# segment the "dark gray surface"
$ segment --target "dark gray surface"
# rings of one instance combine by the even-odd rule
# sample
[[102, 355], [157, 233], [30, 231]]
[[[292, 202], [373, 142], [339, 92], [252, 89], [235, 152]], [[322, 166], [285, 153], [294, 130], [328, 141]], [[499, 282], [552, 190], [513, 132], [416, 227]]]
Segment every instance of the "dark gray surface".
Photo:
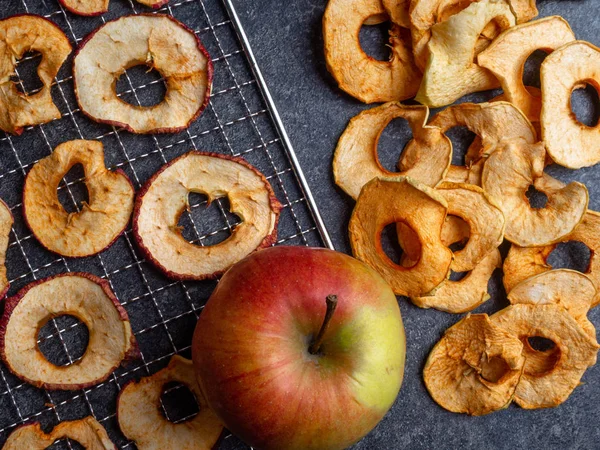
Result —
[[[340, 92], [326, 70], [322, 51], [321, 20], [326, 0], [237, 0], [238, 9], [254, 50], [331, 235], [337, 250], [349, 252], [346, 227], [354, 202], [334, 186], [331, 168], [333, 150], [349, 119], [368, 107]], [[399, 398], [391, 411], [374, 431], [357, 445], [356, 449], [433, 448], [580, 448], [591, 449], [600, 447], [600, 366], [591, 367], [583, 376], [583, 383], [562, 406], [549, 410], [527, 411], [513, 405], [507, 409], [485, 417], [473, 418], [447, 412], [436, 405], [429, 396], [422, 382], [421, 373], [427, 354], [446, 328], [457, 321], [460, 316], [418, 309], [402, 298], [400, 303], [407, 334], [408, 346], [405, 379]], [[539, 1], [540, 16], [559, 14], [569, 21], [578, 38], [600, 45], [600, 3], [596, 0], [562, 1]], [[562, 180], [578, 180], [587, 184], [590, 194], [590, 209], [600, 209], [600, 166], [574, 171], [552, 167], [548, 171]], [[405, 126], [395, 124], [385, 134], [380, 150], [385, 163], [397, 160], [400, 150], [409, 137]], [[494, 312], [506, 305], [505, 295], [501, 286], [501, 274], [497, 273], [489, 286], [493, 297], [476, 312]], [[600, 326], [600, 310], [590, 312], [590, 320]], [[469, 96], [474, 102], [491, 98], [491, 93]], [[572, 264], [582, 257], [580, 253], [574, 253]], [[563, 258], [562, 265], [571, 264]]]

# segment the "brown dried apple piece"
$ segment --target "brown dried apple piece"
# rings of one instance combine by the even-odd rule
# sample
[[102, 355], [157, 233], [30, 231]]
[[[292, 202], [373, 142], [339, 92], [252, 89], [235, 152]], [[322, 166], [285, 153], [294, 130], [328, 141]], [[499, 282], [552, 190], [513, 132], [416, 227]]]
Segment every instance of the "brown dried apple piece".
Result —
[[600, 122], [592, 127], [579, 122], [571, 109], [571, 98], [572, 92], [583, 84], [588, 83], [600, 92], [600, 49], [590, 43], [582, 41], [574, 41], [563, 46], [549, 55], [542, 64], [540, 74], [542, 90], [542, 105], [540, 118], [542, 134], [548, 153], [556, 163], [569, 168], [576, 169], [593, 165], [600, 161]]
[[[377, 177], [385, 177], [389, 178], [407, 176], [432, 187], [441, 182], [450, 164], [452, 155], [452, 146], [450, 141], [439, 129], [426, 125], [429, 112], [428, 108], [423, 106], [406, 106], [399, 103], [388, 103], [362, 112], [353, 118], [339, 140], [334, 156], [333, 167], [335, 183], [356, 200], [362, 187], [370, 180]], [[379, 162], [377, 154], [379, 138], [387, 125], [395, 118], [406, 118], [412, 131], [413, 138], [405, 147], [401, 161], [401, 172], [397, 173], [386, 171]]]
[[74, 14], [85, 16], [93, 16], [100, 15], [108, 11], [109, 1], [111, 0], [59, 0], [59, 3], [63, 5], [65, 9]]
[[481, 175], [485, 161], [483, 157], [474, 162], [464, 166], [452, 165], [449, 168], [444, 179], [447, 182], [471, 184], [477, 186], [481, 186]]
[[[2, 359], [11, 372], [21, 379], [37, 387], [47, 389], [76, 390], [98, 384], [105, 380], [122, 361], [137, 356], [138, 351], [127, 313], [113, 293], [108, 282], [88, 273], [76, 273], [70, 272], [34, 282], [26, 286], [14, 296], [7, 299], [3, 315], [0, 321], [0, 351]], [[38, 332], [50, 319], [62, 315], [72, 315], [84, 323], [89, 332], [88, 346], [82, 358], [70, 365], [64, 366], [57, 366], [48, 361], [41, 352], [37, 344]]]
[[494, 325], [486, 314], [467, 315], [467, 316], [446, 331], [443, 337], [432, 350], [426, 362], [423, 374], [426, 387], [433, 399], [441, 406], [449, 411], [477, 416], [487, 414], [507, 407], [511, 401], [520, 378], [523, 362], [522, 351], [523, 345], [517, 338]]
[[[580, 380], [586, 369], [595, 363], [599, 346], [595, 338], [590, 337], [567, 310], [561, 306], [552, 304], [537, 305], [527, 304], [516, 304], [503, 309], [490, 318], [493, 324], [521, 340], [526, 341], [532, 337], [541, 337], [552, 341], [555, 345], [556, 350], [552, 352], [537, 352], [526, 345], [523, 350], [525, 361], [522, 374], [515, 392], [514, 401], [525, 410], [558, 406], [566, 400], [574, 389], [580, 384]], [[540, 360], [551, 358], [544, 365]]]
[[[51, 94], [51, 86], [60, 68], [72, 49], [71, 45], [62, 30], [52, 22], [40, 16], [28, 14], [22, 14], [0, 20], [0, 55], [4, 55], [0, 68], [0, 90], [2, 94], [2, 100], [0, 104], [0, 129], [13, 134], [20, 134], [25, 126], [41, 124], [61, 117], [61, 113], [53, 102]], [[37, 74], [42, 84], [41, 88], [38, 92], [28, 95], [19, 91], [13, 79], [16, 75], [16, 63], [28, 52], [38, 52], [43, 56], [37, 70]]]
[[361, 47], [359, 37], [361, 26], [374, 17], [379, 18], [386, 13], [380, 0], [329, 0], [323, 19], [323, 35], [327, 68], [342, 90], [365, 103], [397, 101], [413, 97], [417, 92], [421, 78], [421, 73], [415, 66], [409, 40], [399, 25], [393, 23], [390, 30], [390, 44], [391, 55], [389, 61], [380, 61], [368, 56]]
[[482, 185], [485, 192], [496, 200], [506, 219], [505, 237], [510, 241], [522, 247], [530, 247], [544, 245], [559, 241], [574, 230], [581, 221], [587, 209], [588, 199], [588, 189], [581, 183], [573, 182], [549, 195], [546, 205], [542, 208], [532, 208], [526, 196], [526, 192], [536, 179], [543, 177], [546, 152], [542, 143], [530, 144], [515, 140], [504, 144], [490, 155], [485, 163], [482, 175]]
[[10, 232], [11, 232], [14, 219], [10, 209], [4, 201], [0, 200], [0, 298], [3, 298], [6, 294], [10, 285], [7, 277], [6, 262], [7, 251], [9, 243]]
[[48, 433], [45, 433], [41, 428], [40, 423], [34, 423], [23, 425], [15, 429], [11, 434], [4, 445], [2, 450], [44, 450], [49, 447], [56, 441], [68, 438], [78, 443], [87, 450], [117, 450], [117, 447], [111, 442], [105, 429], [94, 417], [89, 416], [79, 420], [61, 422]]
[[[150, 178], [138, 193], [134, 208], [133, 230], [136, 240], [147, 259], [168, 276], [175, 279], [204, 279], [217, 277], [235, 263], [254, 251], [271, 245], [276, 241], [278, 220], [281, 207], [269, 183], [260, 172], [241, 158], [229, 157], [220, 154], [191, 151], [169, 162]], [[181, 214], [189, 207], [188, 198], [190, 192], [202, 193], [208, 197], [209, 202], [222, 197], [227, 197], [231, 206], [231, 212], [238, 215], [243, 221], [235, 227], [228, 239], [215, 245], [203, 247], [189, 242], [182, 236], [178, 223]]]
[[380, 0], [391, 21], [401, 26], [401, 27], [409, 29], [410, 27], [409, 9], [411, 0]]
[[[364, 186], [357, 201], [349, 223], [350, 242], [354, 256], [370, 266], [382, 275], [397, 295], [418, 296], [431, 291], [447, 278], [453, 253], [441, 242], [440, 236], [447, 209], [447, 203], [441, 195], [432, 189], [409, 178], [397, 178], [393, 179], [375, 178]], [[411, 267], [406, 267], [396, 264], [386, 256], [381, 243], [381, 233], [387, 225], [402, 222], [415, 232], [420, 251], [417, 262]]]
[[[208, 104], [212, 84], [213, 70], [211, 59], [194, 32], [171, 16], [158, 14], [124, 16], [107, 23], [90, 34], [79, 47], [73, 63], [73, 74], [77, 99], [83, 113], [95, 121], [123, 127], [134, 133], [176, 132], [187, 128], [201, 113]], [[137, 65], [146, 65], [158, 71], [166, 83], [166, 92], [163, 100], [156, 105], [143, 107], [131, 105], [117, 97], [116, 82], [126, 69]]]
[[[38, 241], [46, 248], [61, 255], [69, 257], [81, 257], [93, 255], [109, 247], [127, 227], [133, 208], [135, 191], [127, 175], [121, 170], [110, 171], [105, 167], [103, 145], [98, 141], [75, 140], [59, 144], [52, 154], [34, 164], [25, 181], [23, 197], [24, 218]], [[57, 192], [60, 182], [72, 167], [81, 163], [85, 173], [85, 182], [89, 195], [89, 203], [84, 202], [80, 212], [68, 213], [59, 201]]]
[[[223, 425], [212, 410], [208, 406], [197, 383], [193, 366], [191, 361], [176, 355], [171, 358], [167, 367], [152, 375], [129, 383], [123, 388], [119, 394], [117, 405], [117, 416], [121, 430], [126, 437], [134, 442], [139, 449], [154, 450], [173, 448], [184, 450], [205, 449], [212, 449], [217, 442], [223, 429]], [[166, 385], [174, 382], [179, 383], [190, 390], [199, 407], [199, 412], [192, 418], [180, 423], [174, 423], [168, 420], [161, 412], [160, 408], [163, 391]]]

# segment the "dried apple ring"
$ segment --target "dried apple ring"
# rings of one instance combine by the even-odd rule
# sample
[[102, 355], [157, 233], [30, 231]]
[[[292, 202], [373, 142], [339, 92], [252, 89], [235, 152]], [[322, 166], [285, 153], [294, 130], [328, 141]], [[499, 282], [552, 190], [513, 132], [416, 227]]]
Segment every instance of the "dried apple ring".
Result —
[[[150, 178], [138, 193], [134, 210], [133, 229], [136, 240], [148, 260], [168, 276], [175, 279], [192, 279], [196, 280], [217, 277], [235, 263], [254, 251], [271, 245], [276, 241], [278, 220], [281, 207], [269, 183], [259, 171], [242, 159], [218, 154], [192, 151], [169, 162]], [[237, 225], [228, 239], [213, 246], [201, 247], [185, 240], [178, 225], [179, 218], [188, 205], [189, 192], [203, 193], [210, 201], [226, 196], [229, 200], [232, 212], [242, 218], [242, 223]]]
[[600, 162], [600, 122], [592, 127], [580, 123], [571, 110], [571, 95], [573, 90], [580, 87], [582, 83], [588, 83], [600, 92], [600, 49], [586, 41], [574, 41], [563, 46], [549, 55], [542, 64], [540, 73], [542, 92], [542, 105], [540, 118], [542, 134], [549, 155], [556, 163], [569, 168], [576, 169], [593, 165]]
[[95, 16], [100, 15], [108, 11], [109, 3], [110, 0], [59, 0], [59, 3], [67, 10], [72, 13], [83, 16]]
[[[399, 103], [388, 103], [362, 112], [353, 118], [340, 138], [334, 156], [333, 167], [335, 183], [356, 200], [362, 187], [370, 180], [377, 177], [392, 177], [408, 176], [424, 184], [433, 187], [442, 181], [451, 161], [452, 155], [452, 146], [450, 141], [439, 129], [426, 125], [429, 112], [428, 108], [423, 106], [406, 106]], [[403, 118], [407, 120], [414, 136], [404, 149], [400, 173], [390, 172], [383, 168], [377, 157], [378, 141], [385, 127], [395, 118]]]
[[481, 158], [474, 162], [465, 166], [451, 165], [448, 170], [444, 179], [447, 182], [471, 184], [477, 186], [481, 186], [481, 174], [483, 170], [483, 166], [485, 162], [485, 158]]
[[40, 423], [34, 423], [23, 425], [15, 429], [11, 434], [4, 445], [2, 450], [44, 450], [52, 445], [55, 441], [68, 438], [78, 443], [87, 450], [116, 450], [117, 448], [110, 440], [104, 427], [92, 416], [89, 416], [79, 420], [61, 422], [48, 433], [45, 433], [42, 429]]
[[6, 294], [9, 288], [9, 281], [7, 277], [6, 262], [6, 258], [10, 234], [14, 220], [13, 216], [10, 209], [4, 201], [0, 200], [0, 298], [3, 298]]
[[568, 23], [560, 16], [551, 16], [510, 28], [497, 37], [490, 46], [478, 55], [477, 61], [480, 66], [489, 70], [498, 78], [507, 100], [512, 103], [518, 108], [533, 122], [539, 122], [541, 107], [541, 96], [532, 95], [523, 83], [523, 74], [525, 62], [534, 51], [540, 49], [550, 52], [567, 43], [575, 40], [575, 36]]
[[[503, 309], [491, 316], [491, 322], [506, 332], [524, 341], [531, 337], [540, 337], [551, 340], [555, 344], [557, 356], [552, 352], [548, 354], [552, 360], [544, 368], [539, 359], [541, 355], [534, 351], [533, 364], [529, 362], [531, 350], [524, 346], [525, 361], [522, 374], [515, 392], [514, 401], [523, 408], [530, 409], [544, 408], [557, 406], [564, 402], [578, 385], [586, 369], [595, 363], [599, 346], [595, 338], [590, 337], [572, 316], [562, 306], [551, 304], [540, 305], [516, 304]], [[543, 368], [543, 372], [538, 371]]]
[[411, 0], [380, 0], [391, 21], [401, 26], [401, 27], [409, 29], [410, 27], [409, 9]]
[[426, 387], [433, 399], [442, 407], [453, 412], [479, 416], [507, 407], [511, 402], [520, 377], [523, 363], [522, 351], [523, 345], [518, 339], [493, 324], [487, 314], [468, 315], [446, 331], [442, 338], [431, 351], [424, 367], [423, 376]]
[[[61, 66], [71, 52], [72, 48], [65, 34], [52, 22], [40, 16], [28, 14], [22, 14], [0, 20], [0, 53], [3, 59], [0, 72], [0, 89], [2, 93], [2, 100], [0, 104], [0, 129], [13, 134], [20, 134], [25, 126], [41, 124], [61, 117], [61, 113], [53, 102], [51, 94], [51, 86]], [[20, 92], [12, 79], [16, 74], [16, 62], [28, 52], [39, 52], [43, 56], [37, 70], [37, 74], [42, 84], [42, 88], [36, 93], [29, 95]]]
[[[378, 178], [372, 180], [363, 187], [352, 214], [349, 225], [350, 242], [354, 256], [370, 266], [382, 275], [391, 286], [396, 294], [408, 296], [419, 296], [431, 291], [447, 278], [452, 260], [452, 253], [441, 241], [440, 236], [447, 209], [447, 203], [441, 195], [432, 189], [409, 178], [386, 179]], [[393, 262], [386, 256], [381, 243], [381, 234], [386, 225], [402, 222], [416, 233], [416, 239], [421, 247], [418, 261], [411, 267], [404, 267]]]
[[[177, 132], [187, 128], [202, 112], [208, 103], [212, 85], [213, 67], [210, 57], [194, 32], [171, 16], [159, 14], [140, 14], [122, 17], [107, 23], [90, 34], [81, 44], [73, 61], [73, 74], [77, 99], [83, 113], [98, 122], [121, 126], [134, 133]], [[166, 91], [163, 101], [155, 105], [144, 107], [131, 105], [118, 97], [115, 90], [116, 82], [126, 69], [138, 65], [146, 65], [158, 71], [166, 82]]]
[[559, 241], [574, 230], [581, 221], [587, 209], [588, 201], [588, 191], [584, 184], [573, 182], [549, 195], [546, 205], [542, 208], [533, 208], [527, 199], [526, 192], [536, 179], [543, 177], [546, 152], [542, 143], [534, 144], [527, 144], [522, 141], [513, 141], [506, 143], [487, 158], [482, 175], [482, 185], [485, 192], [497, 201], [500, 208], [504, 213], [506, 221], [505, 237], [510, 241], [522, 247], [530, 247], [544, 245]]
[[[117, 416], [121, 430], [126, 437], [134, 442], [139, 449], [165, 449], [169, 448], [186, 449], [212, 449], [217, 442], [223, 430], [223, 425], [212, 410], [208, 406], [197, 383], [192, 362], [175, 354], [171, 359], [167, 367], [152, 375], [129, 383], [119, 393], [117, 404]], [[191, 391], [199, 407], [199, 411], [193, 418], [181, 423], [170, 422], [162, 413], [160, 409], [161, 399], [165, 386], [172, 382], [180, 383]]]
[[[25, 181], [23, 199], [24, 216], [29, 227], [39, 242], [49, 250], [67, 257], [81, 257], [93, 255], [109, 247], [121, 234], [128, 224], [133, 208], [135, 191], [127, 175], [121, 170], [110, 171], [105, 167], [103, 145], [100, 141], [73, 140], [58, 145], [52, 154], [34, 164]], [[75, 164], [81, 164], [85, 172], [85, 182], [89, 195], [89, 204], [84, 202], [80, 212], [68, 213], [58, 199], [57, 190], [61, 180]]]
[[[76, 390], [98, 384], [105, 380], [122, 361], [137, 356], [138, 351], [127, 313], [113, 293], [108, 282], [88, 273], [75, 273], [71, 272], [36, 281], [26, 286], [14, 296], [7, 299], [3, 315], [0, 321], [0, 351], [2, 359], [11, 372], [21, 379], [37, 387], [47, 389]], [[89, 339], [86, 351], [81, 359], [69, 366], [57, 366], [48, 361], [37, 346], [38, 331], [48, 320], [61, 315], [72, 315], [85, 324], [89, 332]]]
[[329, 0], [323, 19], [323, 35], [327, 68], [342, 90], [365, 103], [397, 101], [413, 97], [417, 92], [421, 78], [421, 73], [415, 66], [408, 39], [404, 39], [401, 28], [396, 24], [392, 24], [390, 31], [390, 42], [391, 56], [389, 61], [379, 61], [368, 56], [361, 47], [359, 37], [361, 26], [372, 18], [386, 14], [380, 0]]

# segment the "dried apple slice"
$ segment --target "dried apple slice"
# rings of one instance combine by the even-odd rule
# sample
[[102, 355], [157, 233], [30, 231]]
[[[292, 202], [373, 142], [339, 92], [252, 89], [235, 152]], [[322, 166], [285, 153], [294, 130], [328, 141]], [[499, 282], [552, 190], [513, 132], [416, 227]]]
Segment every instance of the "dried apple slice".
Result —
[[507, 407], [511, 401], [520, 378], [523, 362], [522, 351], [523, 345], [517, 338], [494, 325], [486, 313], [467, 316], [446, 331], [442, 338], [431, 351], [424, 367], [423, 374], [426, 387], [433, 399], [441, 406], [449, 411], [479, 416]]
[[[278, 220], [281, 206], [277, 200], [269, 183], [259, 171], [242, 159], [218, 154], [193, 151], [172, 160], [151, 177], [138, 193], [134, 210], [133, 229], [136, 241], [147, 258], [169, 277], [176, 279], [204, 279], [217, 277], [235, 263], [254, 251], [271, 245], [276, 241]], [[229, 200], [232, 212], [242, 218], [242, 222], [237, 225], [228, 239], [213, 246], [201, 247], [185, 240], [178, 225], [179, 218], [188, 205], [189, 192], [203, 193], [210, 201], [226, 196]]]
[[[81, 257], [93, 255], [109, 247], [127, 227], [133, 208], [135, 191], [127, 175], [121, 170], [110, 171], [105, 167], [103, 145], [98, 141], [75, 140], [59, 144], [51, 155], [38, 161], [32, 168], [26, 177], [23, 196], [24, 216], [29, 227], [40, 243], [48, 249], [61, 255], [71, 257]], [[85, 182], [89, 195], [89, 204], [84, 202], [80, 212], [68, 213], [61, 204], [58, 198], [57, 189], [62, 179], [75, 164], [81, 164], [85, 172]]]
[[74, 14], [85, 16], [95, 16], [100, 15], [108, 11], [109, 1], [111, 0], [59, 0], [59, 3], [63, 5], [65, 9]]
[[[14, 296], [7, 299], [3, 315], [0, 321], [0, 352], [2, 359], [11, 372], [21, 379], [37, 387], [47, 389], [75, 390], [95, 385], [105, 380], [122, 361], [137, 356], [138, 351], [127, 313], [113, 293], [108, 282], [88, 273], [75, 273], [71, 272], [30, 283]], [[80, 360], [68, 366], [57, 366], [48, 361], [37, 346], [38, 331], [48, 320], [61, 315], [73, 315], [88, 327], [89, 335], [87, 350]]]
[[3, 298], [6, 294], [9, 288], [9, 281], [7, 277], [6, 263], [6, 259], [10, 233], [14, 222], [14, 219], [10, 209], [4, 201], [0, 200], [0, 298]]
[[52, 446], [55, 441], [67, 438], [77, 442], [84, 448], [88, 450], [117, 450], [116, 445], [111, 442], [105, 429], [95, 418], [89, 416], [79, 420], [61, 422], [48, 433], [45, 433], [42, 429], [40, 423], [33, 423], [21, 426], [15, 429], [11, 434], [4, 445], [2, 450], [44, 450]]
[[374, 17], [378, 18], [386, 13], [380, 0], [329, 0], [323, 19], [323, 35], [327, 68], [342, 90], [365, 103], [397, 101], [413, 97], [417, 92], [421, 78], [421, 73], [415, 66], [408, 38], [404, 38], [403, 30], [396, 24], [392, 24], [390, 31], [390, 43], [391, 55], [389, 61], [380, 61], [370, 57], [361, 48], [359, 35], [362, 25]]
[[[28, 14], [22, 14], [0, 20], [0, 54], [2, 58], [0, 73], [0, 89], [2, 93], [2, 100], [0, 104], [0, 129], [13, 134], [20, 134], [25, 126], [41, 124], [61, 117], [61, 113], [53, 102], [51, 94], [51, 86], [60, 68], [67, 57], [71, 52], [72, 48], [66, 36], [54, 23], [40, 16]], [[43, 56], [36, 72], [43, 86], [39, 91], [31, 95], [27, 95], [19, 91], [12, 78], [16, 75], [16, 62], [28, 52], [38, 52]]]
[[477, 59], [478, 65], [489, 70], [498, 78], [507, 100], [512, 103], [518, 108], [533, 122], [539, 122], [541, 106], [541, 96], [532, 95], [523, 83], [523, 76], [524, 66], [527, 59], [534, 51], [540, 49], [549, 52], [558, 48], [567, 43], [575, 40], [575, 36], [568, 23], [560, 16], [551, 16], [510, 28], [497, 37], [490, 46], [478, 55]]
[[[450, 141], [439, 129], [426, 125], [429, 112], [428, 108], [423, 106], [406, 106], [399, 103], [388, 103], [362, 112], [353, 118], [339, 140], [334, 156], [333, 167], [335, 183], [356, 200], [362, 187], [370, 180], [377, 177], [397, 177], [408, 176], [431, 187], [436, 186], [444, 177], [452, 159], [452, 146]], [[378, 159], [377, 152], [379, 139], [386, 126], [395, 118], [403, 118], [407, 120], [414, 138], [406, 145], [401, 162], [401, 172], [396, 174], [383, 168]]]
[[410, 27], [409, 9], [411, 0], [380, 0], [391, 21], [401, 26], [401, 27], [409, 29]]
[[586, 83], [592, 85], [595, 89], [600, 91], [600, 49], [587, 42], [581, 41], [574, 41], [563, 46], [549, 55], [542, 64], [540, 74], [542, 90], [542, 105], [540, 119], [541, 124], [542, 138], [545, 142], [548, 153], [555, 162], [563, 166], [574, 169], [590, 166], [600, 162], [600, 122], [592, 127], [581, 124], [571, 110], [571, 95], [573, 90]]
[[[536, 305], [528, 304], [516, 304], [503, 309], [490, 318], [493, 324], [523, 341], [531, 337], [540, 337], [551, 340], [555, 345], [556, 351], [545, 354], [533, 351], [527, 346], [523, 347], [525, 360], [522, 374], [515, 392], [514, 401], [523, 408], [530, 409], [544, 408], [557, 406], [564, 402], [578, 385], [586, 369], [595, 363], [599, 346], [595, 338], [590, 337], [572, 316], [562, 306], [551, 304]], [[540, 359], [549, 356], [548, 364], [542, 364]]]
[[482, 185], [485, 192], [496, 200], [506, 219], [505, 237], [510, 241], [522, 247], [530, 247], [544, 245], [559, 241], [574, 230], [581, 221], [587, 209], [588, 201], [588, 190], [582, 183], [573, 182], [549, 195], [546, 205], [542, 208], [532, 208], [526, 196], [526, 192], [536, 179], [543, 177], [546, 152], [542, 143], [534, 144], [527, 144], [522, 141], [512, 141], [506, 143], [490, 155], [485, 163], [482, 175]]
[[[134, 442], [139, 449], [161, 449], [174, 448], [186, 450], [199, 449], [212, 449], [217, 442], [223, 429], [223, 425], [212, 410], [208, 406], [196, 381], [193, 365], [191, 361], [176, 355], [171, 358], [167, 367], [152, 375], [129, 383], [123, 388], [119, 394], [117, 405], [117, 416], [121, 430], [126, 437]], [[170, 422], [161, 412], [160, 408], [163, 391], [166, 385], [173, 382], [180, 383], [191, 391], [199, 407], [199, 412], [192, 418], [184, 422], [178, 423]]]
[[[213, 70], [211, 59], [194, 32], [171, 16], [159, 14], [139, 15], [122, 17], [107, 23], [90, 34], [81, 44], [73, 61], [73, 74], [77, 99], [83, 113], [95, 121], [123, 127], [134, 133], [176, 132], [187, 128], [201, 113], [208, 104], [212, 84]], [[138, 65], [146, 65], [158, 71], [166, 82], [166, 91], [163, 101], [153, 106], [142, 107], [129, 104], [119, 98], [116, 93], [116, 82], [126, 69]]]
[[[447, 209], [447, 203], [441, 195], [432, 189], [409, 178], [401, 178], [389, 179], [377, 178], [372, 180], [363, 187], [352, 214], [349, 225], [350, 242], [354, 256], [367, 264], [380, 273], [397, 295], [418, 296], [431, 291], [447, 278], [453, 253], [441, 242], [440, 236]], [[404, 267], [393, 262], [386, 256], [381, 244], [381, 234], [386, 225], [402, 222], [415, 232], [420, 250], [418, 260], [412, 267]]]
[[449, 168], [444, 179], [447, 182], [471, 184], [477, 186], [481, 186], [481, 176], [485, 160], [484, 158], [480, 158], [475, 162], [464, 166], [452, 165]]
[[469, 93], [492, 89], [498, 86], [498, 81], [491, 72], [479, 66], [474, 62], [477, 40], [488, 23], [494, 21], [503, 30], [515, 25], [515, 18], [509, 5], [502, 0], [482, 0], [471, 4], [465, 9], [454, 15], [444, 22], [434, 25], [431, 29], [431, 38], [427, 44], [428, 58], [422, 81], [415, 100], [432, 107], [437, 107], [450, 104], [461, 97]]

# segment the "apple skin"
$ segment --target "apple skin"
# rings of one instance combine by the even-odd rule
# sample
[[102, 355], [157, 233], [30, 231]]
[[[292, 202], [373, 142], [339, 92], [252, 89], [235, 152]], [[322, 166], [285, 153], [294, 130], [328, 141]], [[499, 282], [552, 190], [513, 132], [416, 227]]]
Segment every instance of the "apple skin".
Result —
[[[199, 384], [209, 404], [230, 431], [255, 448], [269, 450], [343, 449], [358, 441], [375, 427], [395, 401], [402, 382], [405, 358], [405, 335], [397, 299], [388, 284], [375, 272], [363, 263], [344, 254], [325, 249], [278, 246], [256, 252], [235, 265], [226, 272], [202, 312], [195, 330], [192, 346], [193, 360]], [[326, 309], [326, 297], [331, 294], [338, 295], [338, 303], [318, 355], [309, 354], [308, 347], [321, 328]]]

